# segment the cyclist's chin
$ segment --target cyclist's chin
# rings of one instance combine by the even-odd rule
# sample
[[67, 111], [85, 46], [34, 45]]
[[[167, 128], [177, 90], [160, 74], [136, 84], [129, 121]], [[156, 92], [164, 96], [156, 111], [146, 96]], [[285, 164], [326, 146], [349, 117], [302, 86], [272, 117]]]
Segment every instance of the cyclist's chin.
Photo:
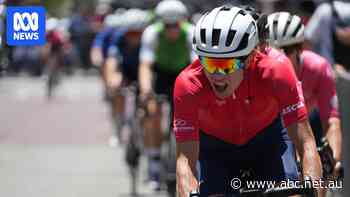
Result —
[[213, 90], [216, 96], [220, 98], [225, 98], [233, 94], [233, 87], [228, 84], [220, 85], [216, 85], [218, 84], [213, 83]]

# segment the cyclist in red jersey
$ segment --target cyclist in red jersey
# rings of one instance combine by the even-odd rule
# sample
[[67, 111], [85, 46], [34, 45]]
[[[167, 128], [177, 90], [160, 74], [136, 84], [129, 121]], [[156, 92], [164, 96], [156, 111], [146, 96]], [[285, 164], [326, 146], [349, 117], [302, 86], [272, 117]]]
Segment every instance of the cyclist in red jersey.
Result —
[[[195, 27], [193, 47], [199, 58], [190, 65], [177, 77], [174, 90], [174, 130], [177, 142], [177, 180], [179, 196], [184, 197], [200, 186], [200, 196], [222, 196], [240, 192], [230, 187], [230, 181], [240, 176], [240, 170], [248, 168], [254, 171], [256, 180], [264, 180], [277, 181], [298, 179], [297, 169], [294, 156], [294, 144], [301, 156], [304, 176], [308, 176], [314, 179], [319, 179], [322, 173], [320, 159], [317, 153], [316, 146], [307, 118], [307, 113], [300, 84], [297, 79], [289, 62], [282, 62], [272, 59], [256, 50], [258, 39], [256, 22], [251, 15], [241, 8], [224, 6], [216, 8], [202, 16]], [[200, 181], [196, 177], [196, 163], [198, 159], [200, 163]]]
[[[269, 39], [270, 44], [282, 50], [292, 62], [295, 71], [298, 78], [302, 84], [303, 92], [309, 114], [309, 120], [316, 138], [317, 145], [320, 146], [323, 144], [321, 140], [323, 136], [327, 139], [332, 150], [335, 163], [333, 173], [335, 177], [337, 177], [341, 168], [342, 140], [340, 125], [340, 121], [338, 109], [338, 101], [336, 92], [335, 81], [331, 66], [328, 61], [324, 58], [311, 51], [303, 49], [304, 35], [304, 25], [303, 25], [300, 17], [291, 14], [287, 12], [277, 12], [268, 16], [269, 32]], [[273, 54], [267, 50], [267, 54], [272, 57], [276, 57], [276, 52]]]

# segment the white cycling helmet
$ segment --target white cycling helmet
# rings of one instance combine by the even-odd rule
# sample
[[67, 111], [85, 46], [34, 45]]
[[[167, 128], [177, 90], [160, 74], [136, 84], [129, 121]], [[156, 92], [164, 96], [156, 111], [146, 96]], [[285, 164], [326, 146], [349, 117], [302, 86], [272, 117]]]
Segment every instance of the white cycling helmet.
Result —
[[149, 12], [139, 9], [129, 9], [122, 15], [124, 22], [124, 26], [130, 30], [143, 30], [149, 23], [151, 18]]
[[271, 14], [268, 16], [269, 36], [268, 41], [272, 46], [279, 47], [289, 46], [295, 44], [302, 43], [304, 40], [304, 26], [302, 22], [300, 17], [296, 15], [291, 15], [290, 13], [286, 12], [278, 12]]
[[186, 7], [181, 1], [177, 0], [161, 0], [163, 1], [159, 2], [155, 9], [155, 14], [165, 23], [176, 23], [177, 21], [185, 19], [188, 13], [188, 11]]
[[107, 27], [111, 27], [114, 28], [112, 27], [118, 28], [124, 25], [124, 23], [123, 14], [119, 14], [115, 13], [116, 14], [110, 14], [105, 17], [104, 21], [104, 25]]
[[52, 17], [46, 20], [46, 31], [52, 31], [56, 29], [57, 27], [58, 29], [59, 24], [59, 20], [56, 18]]
[[256, 23], [252, 16], [246, 13], [242, 8], [236, 7], [229, 7], [221, 6], [223, 7], [218, 7], [203, 15], [196, 24], [195, 29], [193, 43], [193, 48], [197, 55], [202, 56], [222, 58], [246, 56], [249, 55], [256, 46], [258, 42], [258, 35]]

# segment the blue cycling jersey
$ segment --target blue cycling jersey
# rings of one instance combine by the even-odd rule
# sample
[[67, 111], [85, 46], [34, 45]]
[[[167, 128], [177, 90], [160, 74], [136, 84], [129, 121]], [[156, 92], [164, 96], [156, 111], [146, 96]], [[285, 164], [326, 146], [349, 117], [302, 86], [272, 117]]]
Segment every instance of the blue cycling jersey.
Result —
[[115, 33], [119, 31], [115, 28], [109, 27], [107, 27], [97, 34], [93, 42], [92, 47], [95, 47], [102, 48], [103, 55], [106, 59], [107, 55], [108, 49], [111, 43]]
[[131, 81], [136, 81], [138, 78], [139, 55], [140, 51], [140, 42], [137, 46], [133, 46], [127, 41], [126, 36], [127, 31], [125, 28], [114, 33], [111, 43], [109, 46], [108, 51], [108, 56], [116, 57], [118, 60], [121, 71], [124, 77]]

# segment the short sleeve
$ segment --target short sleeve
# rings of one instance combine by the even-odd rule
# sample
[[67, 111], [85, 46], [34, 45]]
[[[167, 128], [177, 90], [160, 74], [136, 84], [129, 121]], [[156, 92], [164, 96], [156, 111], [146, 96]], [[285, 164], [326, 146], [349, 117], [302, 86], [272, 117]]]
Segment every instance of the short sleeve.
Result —
[[139, 56], [140, 60], [140, 62], [149, 62], [153, 63], [155, 60], [155, 54], [156, 46], [158, 41], [157, 40], [158, 35], [156, 26], [154, 25], [150, 25], [152, 26], [147, 27], [143, 33], [142, 35], [141, 42], [141, 47]]
[[198, 128], [198, 106], [199, 106], [197, 97], [195, 93], [188, 88], [190, 82], [185, 80], [183, 77], [179, 76], [176, 80], [174, 90], [174, 95], [173, 99], [174, 105], [174, 109], [173, 130], [175, 134], [177, 142], [192, 141], [196, 141], [199, 139]]
[[318, 88], [318, 103], [320, 114], [321, 120], [327, 120], [331, 117], [339, 117], [338, 108], [338, 101], [336, 91], [335, 82], [331, 68], [330, 64], [329, 64], [325, 61], [323, 65], [322, 66], [322, 71], [319, 79]]
[[302, 84], [297, 79], [292, 66], [290, 62], [278, 62], [280, 63], [274, 66], [272, 81], [275, 95], [279, 103], [279, 106], [284, 126], [287, 127], [292, 124], [307, 119], [307, 112], [303, 95]]

